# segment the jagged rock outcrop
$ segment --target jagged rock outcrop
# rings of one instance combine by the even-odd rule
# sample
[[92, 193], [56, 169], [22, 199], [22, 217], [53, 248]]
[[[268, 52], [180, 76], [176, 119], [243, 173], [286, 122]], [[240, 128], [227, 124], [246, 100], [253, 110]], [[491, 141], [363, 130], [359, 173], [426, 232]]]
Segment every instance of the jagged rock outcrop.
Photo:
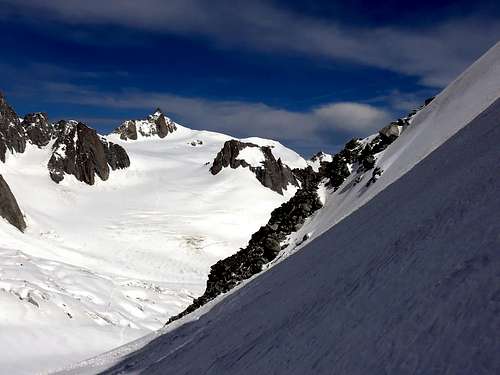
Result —
[[[280, 158], [277, 161], [273, 154], [270, 146], [259, 146], [255, 144], [242, 142], [235, 140], [229, 140], [224, 143], [223, 147], [216, 156], [209, 171], [214, 175], [218, 174], [223, 168], [229, 167], [235, 169], [241, 166], [249, 169], [254, 173], [263, 186], [267, 187], [280, 194], [290, 185], [299, 186], [298, 182], [291, 169], [282, 162]], [[237, 159], [241, 151], [247, 147], [256, 148], [262, 152], [264, 160], [261, 162], [261, 166], [253, 166], [243, 159]]]
[[120, 135], [120, 138], [124, 140], [137, 140], [140, 135], [144, 137], [158, 136], [160, 138], [166, 137], [169, 133], [173, 133], [177, 128], [176, 124], [170, 119], [164, 115], [159, 107], [153, 114], [148, 116], [145, 120], [127, 120], [118, 128], [114, 132]]
[[10, 224], [14, 226], [21, 231], [24, 231], [26, 228], [26, 224], [22, 213], [14, 196], [9, 187], [7, 183], [4, 179], [2, 175], [0, 175], [0, 216], [7, 220]]
[[25, 131], [27, 137], [30, 142], [35, 145], [39, 147], [43, 147], [47, 145], [53, 137], [54, 133], [54, 129], [53, 125], [49, 123], [48, 119], [48, 115], [45, 113], [39, 112], [37, 113], [30, 113], [24, 116], [21, 124]]
[[124, 148], [117, 144], [110, 142], [103, 138], [100, 139], [105, 149], [106, 158], [108, 163], [112, 170], [129, 168], [130, 164], [130, 160]]
[[214, 175], [218, 174], [223, 168], [229, 167], [235, 169], [241, 166], [244, 167], [249, 167], [250, 165], [244, 160], [237, 158], [241, 150], [247, 147], [260, 147], [255, 144], [242, 142], [235, 140], [229, 140], [224, 143], [223, 148], [219, 151], [214, 160], [210, 168], [210, 172]]
[[9, 105], [6, 101], [2, 93], [0, 93], [0, 161], [5, 162], [7, 151], [21, 153], [25, 152], [26, 146], [26, 137], [25, 132], [15, 111]]
[[131, 163], [125, 150], [120, 146], [107, 141], [98, 135], [96, 131], [79, 122], [71, 121], [62, 121], [58, 123], [58, 135], [56, 141], [53, 146], [53, 152], [48, 164], [49, 173], [52, 180], [58, 183], [64, 179], [65, 174], [69, 174], [74, 176], [79, 180], [92, 186], [95, 182], [95, 174], [104, 181], [109, 178], [110, 169], [119, 169], [128, 167]]

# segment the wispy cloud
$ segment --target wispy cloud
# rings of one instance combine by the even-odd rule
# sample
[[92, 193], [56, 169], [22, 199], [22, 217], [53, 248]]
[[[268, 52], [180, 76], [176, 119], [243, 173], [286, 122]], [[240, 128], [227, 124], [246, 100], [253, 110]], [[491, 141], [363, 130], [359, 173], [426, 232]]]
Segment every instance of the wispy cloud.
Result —
[[[121, 92], [106, 93], [69, 84], [47, 83], [45, 87], [49, 96], [53, 96], [54, 100], [110, 108], [128, 108], [149, 109], [158, 106], [162, 107], [168, 112], [200, 125], [207, 124], [207, 129], [241, 131], [242, 129], [250, 135], [256, 131], [264, 136], [271, 135], [279, 135], [284, 138], [293, 137], [304, 132], [302, 128], [309, 129], [319, 126], [325, 126], [333, 129], [356, 133], [370, 131], [390, 118], [388, 112], [368, 104], [345, 102], [324, 104], [304, 112], [292, 111], [259, 103], [242, 101], [212, 100], [179, 96], [167, 93], [156, 93], [128, 90]], [[285, 127], [288, 131], [282, 132]]]
[[342, 60], [389, 70], [418, 77], [423, 85], [441, 87], [445, 85], [483, 52], [500, 38], [500, 21], [493, 19], [478, 19], [474, 17], [444, 20], [439, 24], [413, 30], [391, 27], [364, 28], [347, 26], [339, 22], [328, 22], [289, 11], [265, 1], [243, 1], [239, 2], [219, 0], [209, 2], [201, 0], [144, 0], [139, 2], [131, 0], [88, 0], [84, 1], [70, 0], [28, 0], [21, 2], [14, 0], [4, 0], [3, 14], [15, 14], [21, 17], [44, 17], [55, 21], [79, 25], [109, 24], [148, 31], [203, 36], [219, 47], [226, 48], [247, 48], [269, 52], [290, 53], [333, 60]]

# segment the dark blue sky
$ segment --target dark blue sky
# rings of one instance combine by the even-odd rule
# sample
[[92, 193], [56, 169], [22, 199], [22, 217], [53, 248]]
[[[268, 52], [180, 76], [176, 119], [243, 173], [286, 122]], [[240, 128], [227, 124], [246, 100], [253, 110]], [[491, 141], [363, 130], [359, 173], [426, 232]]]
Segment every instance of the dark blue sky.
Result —
[[350, 137], [368, 134], [393, 118], [402, 115], [439, 90], [496, 42], [500, 39], [500, 13], [495, 1], [372, 2], [358, 0], [346, 2], [324, 1], [279, 1], [123, 0], [50, 0], [0, 0], [0, 30], [2, 41], [0, 87], [20, 114], [32, 111], [47, 111], [52, 119], [69, 118], [81, 119], [105, 134], [127, 118], [142, 118], [155, 107], [160, 106], [176, 121], [193, 128], [220, 131], [239, 137], [258, 136], [277, 139], [307, 155], [317, 150], [333, 151]]

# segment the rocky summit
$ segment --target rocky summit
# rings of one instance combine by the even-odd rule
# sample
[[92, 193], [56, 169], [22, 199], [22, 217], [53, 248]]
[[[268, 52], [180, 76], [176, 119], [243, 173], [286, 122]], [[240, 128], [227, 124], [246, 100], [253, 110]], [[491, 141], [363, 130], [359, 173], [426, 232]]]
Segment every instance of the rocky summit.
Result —
[[172, 120], [165, 116], [161, 109], [158, 108], [153, 114], [149, 115], [146, 119], [140, 120], [128, 120], [122, 123], [115, 131], [115, 133], [119, 134], [121, 139], [126, 140], [136, 140], [141, 137], [148, 137], [157, 136], [160, 138], [165, 138], [169, 133], [173, 133], [178, 128]]

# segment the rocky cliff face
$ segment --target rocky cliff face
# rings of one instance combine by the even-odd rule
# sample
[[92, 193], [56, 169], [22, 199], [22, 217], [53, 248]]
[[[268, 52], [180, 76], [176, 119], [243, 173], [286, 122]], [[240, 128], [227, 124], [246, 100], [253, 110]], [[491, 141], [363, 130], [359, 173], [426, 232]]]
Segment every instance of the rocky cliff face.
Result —
[[130, 161], [126, 152], [121, 146], [108, 142], [97, 134], [95, 130], [88, 127], [84, 124], [80, 122], [70, 121], [63, 121], [58, 123], [58, 135], [56, 141], [53, 146], [53, 152], [48, 164], [49, 173], [52, 180], [58, 183], [64, 179], [65, 174], [69, 174], [75, 176], [78, 180], [86, 183], [90, 185], [94, 184], [96, 175], [102, 180], [106, 180], [109, 178], [110, 170], [126, 168], [130, 165]]
[[158, 108], [154, 113], [143, 120], [129, 120], [124, 122], [120, 127], [115, 130], [115, 133], [119, 134], [121, 139], [126, 140], [137, 140], [139, 136], [146, 137], [158, 136], [160, 138], [166, 137], [169, 133], [173, 133], [177, 128], [174, 122], [163, 114], [163, 112]]
[[2, 94], [0, 92], [0, 161], [5, 162], [7, 151], [21, 153], [25, 152], [26, 146], [26, 134], [16, 113], [8, 104]]
[[49, 123], [48, 118], [48, 114], [39, 112], [37, 113], [32, 113], [25, 115], [23, 119], [21, 124], [25, 131], [28, 140], [33, 144], [39, 147], [43, 147], [48, 145], [54, 134], [54, 129], [53, 125]]
[[[214, 175], [218, 174], [223, 168], [229, 167], [235, 169], [241, 166], [249, 169], [254, 173], [263, 186], [267, 187], [280, 194], [290, 185], [298, 186], [298, 183], [290, 168], [282, 163], [281, 159], [276, 160], [272, 152], [271, 147], [267, 146], [259, 146], [255, 144], [242, 142], [235, 140], [230, 140], [225, 142], [223, 147], [214, 160], [209, 171]], [[253, 166], [243, 159], [239, 159], [240, 152], [246, 148], [255, 148], [261, 151], [264, 159], [261, 163], [261, 166]]]
[[24, 231], [26, 228], [26, 224], [22, 213], [15, 198], [10, 189], [4, 178], [0, 174], [0, 217], [4, 218], [11, 224], [17, 228], [21, 231]]

